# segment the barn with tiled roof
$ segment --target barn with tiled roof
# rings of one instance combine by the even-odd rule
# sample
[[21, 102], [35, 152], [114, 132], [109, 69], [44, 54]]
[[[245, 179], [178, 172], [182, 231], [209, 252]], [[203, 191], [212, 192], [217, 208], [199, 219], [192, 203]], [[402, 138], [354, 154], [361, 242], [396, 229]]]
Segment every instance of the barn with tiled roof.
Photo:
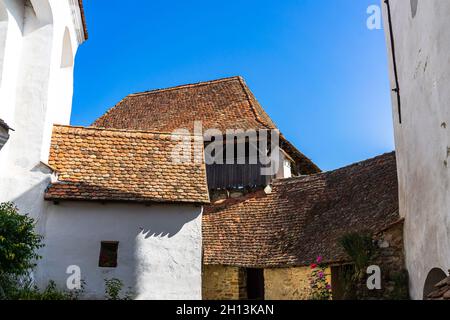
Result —
[[[336, 299], [342, 294], [338, 290], [339, 266], [353, 263], [340, 243], [340, 239], [349, 233], [370, 234], [380, 240], [383, 271], [391, 270], [391, 274], [402, 272], [404, 264], [402, 234], [402, 220], [399, 215], [398, 204], [398, 188], [395, 153], [390, 153], [330, 172], [273, 181], [271, 188], [236, 199], [217, 200], [206, 207], [203, 220], [204, 282], [204, 297], [210, 299], [225, 298], [255, 298], [255, 287], [258, 297], [263, 296], [267, 299], [308, 299], [310, 295], [310, 283], [311, 271], [309, 267], [319, 256], [322, 264], [328, 265], [329, 282], [334, 284]], [[383, 281], [387, 288], [394, 284], [387, 274]], [[387, 290], [379, 295], [388, 295]]]

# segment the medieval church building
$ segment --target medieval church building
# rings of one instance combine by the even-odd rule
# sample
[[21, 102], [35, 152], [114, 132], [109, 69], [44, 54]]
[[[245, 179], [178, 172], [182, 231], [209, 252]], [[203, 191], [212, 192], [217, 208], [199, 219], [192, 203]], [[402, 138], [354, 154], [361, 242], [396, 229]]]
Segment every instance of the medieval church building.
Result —
[[[408, 238], [415, 229], [422, 216], [411, 208], [407, 171], [419, 167], [405, 147], [414, 138], [397, 125], [396, 134], [400, 154], [389, 153], [330, 172], [323, 172], [285, 137], [260, 104], [242, 77], [233, 77], [137, 93], [125, 97], [88, 127], [70, 127], [75, 54], [88, 36], [82, 0], [0, 0], [0, 202], [14, 202], [22, 212], [36, 219], [38, 232], [43, 235], [45, 246], [40, 253], [42, 257], [32, 275], [36, 283], [42, 289], [52, 280], [64, 291], [71, 271], [77, 269], [86, 285], [83, 299], [100, 299], [104, 297], [105, 279], [119, 278], [137, 299], [310, 299], [310, 265], [319, 257], [324, 264], [334, 300], [346, 297], [340, 281], [351, 259], [338, 243], [348, 233], [370, 232], [380, 253], [376, 262], [382, 269], [382, 289], [377, 292], [376, 298], [392, 298], [396, 294], [399, 276], [405, 273], [404, 267], [421, 272], [412, 276], [412, 296], [419, 299], [428, 264], [418, 263], [420, 248], [407, 238], [405, 260], [403, 235], [404, 224]], [[448, 260], [431, 258], [432, 264], [443, 268]], [[402, 120], [407, 122], [419, 115], [411, 111]], [[435, 215], [445, 216], [443, 201]], [[397, 162], [400, 170], [400, 208]], [[420, 236], [426, 236], [428, 231], [421, 230]]]

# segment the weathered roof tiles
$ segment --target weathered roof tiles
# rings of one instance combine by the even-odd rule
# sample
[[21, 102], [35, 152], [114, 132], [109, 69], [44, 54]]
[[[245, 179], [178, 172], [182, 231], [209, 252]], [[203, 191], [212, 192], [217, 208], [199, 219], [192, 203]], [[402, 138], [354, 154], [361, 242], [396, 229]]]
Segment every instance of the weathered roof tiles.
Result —
[[49, 163], [58, 173], [58, 182], [51, 184], [45, 194], [46, 200], [91, 200], [114, 201], [154, 202], [205, 203], [209, 202], [205, 168], [204, 163], [175, 163], [172, 158], [172, 152], [178, 142], [173, 140], [170, 134], [133, 131], [61, 126], [54, 126]]
[[[264, 110], [241, 77], [232, 77], [216, 80], [133, 94], [126, 97], [94, 122], [93, 127], [170, 132], [179, 129], [186, 129], [193, 133], [195, 123], [201, 121], [203, 130], [216, 129], [225, 134], [227, 129], [234, 130], [257, 130], [262, 129], [267, 130], [278, 129]], [[282, 134], [280, 138], [281, 147], [298, 163], [300, 173], [307, 174], [320, 172], [319, 168], [309, 159], [292, 145]]]
[[302, 266], [310, 264], [319, 256], [323, 256], [324, 262], [333, 263], [349, 260], [339, 245], [339, 240], [345, 233], [366, 231], [377, 232], [390, 225], [399, 221], [398, 206], [398, 193], [395, 154], [391, 153], [334, 171], [314, 175], [274, 181], [271, 193], [267, 195], [260, 192], [241, 199], [233, 199], [206, 207], [203, 222], [204, 252], [204, 263], [212, 265], [225, 265], [267, 268], [285, 266]]

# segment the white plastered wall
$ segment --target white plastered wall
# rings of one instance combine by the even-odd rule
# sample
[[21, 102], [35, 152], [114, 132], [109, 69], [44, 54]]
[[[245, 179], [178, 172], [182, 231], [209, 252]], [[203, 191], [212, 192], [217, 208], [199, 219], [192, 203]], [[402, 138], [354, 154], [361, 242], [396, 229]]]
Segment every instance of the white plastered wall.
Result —
[[[401, 100], [402, 124], [399, 116], [397, 94], [392, 94], [395, 135], [399, 181], [400, 214], [405, 218], [404, 236], [407, 266], [410, 278], [410, 291], [412, 299], [422, 299], [424, 286], [427, 275], [434, 268], [439, 268], [446, 272], [450, 267], [450, 94], [449, 86], [450, 82], [450, 1], [432, 0], [391, 0], [392, 21]], [[386, 7], [383, 0], [384, 20], [390, 60], [391, 87], [395, 89], [395, 82], [392, 51]]]
[[0, 45], [0, 49], [3, 53], [3, 69], [0, 90], [0, 117], [14, 129], [9, 140], [0, 153], [0, 202], [9, 201], [15, 202], [23, 213], [27, 213], [39, 220], [38, 229], [44, 233], [42, 220], [46, 205], [43, 200], [43, 193], [50, 180], [50, 170], [42, 164], [47, 162], [52, 128], [54, 123], [69, 124], [73, 90], [73, 64], [62, 69], [61, 64], [64, 43], [69, 39], [74, 59], [79, 43], [79, 30], [76, 30], [71, 2], [67, 0], [0, 0], [7, 14], [6, 42]]
[[[80, 266], [81, 277], [86, 283], [85, 299], [104, 299], [104, 279], [118, 278], [124, 283], [124, 292], [131, 286], [136, 299], [201, 299], [201, 274], [202, 240], [201, 229], [202, 211], [201, 207], [192, 205], [171, 205], [167, 204], [151, 205], [109, 203], [105, 204], [84, 202], [62, 202], [58, 205], [50, 204], [47, 215], [46, 227], [47, 233], [45, 241], [46, 245], [42, 253], [44, 258], [39, 264], [36, 276], [40, 285], [45, 286], [49, 280], [54, 280], [61, 289], [66, 289], [66, 282], [69, 275], [65, 272], [70, 265]], [[101, 241], [119, 241], [117, 268], [102, 268], [98, 266]]]

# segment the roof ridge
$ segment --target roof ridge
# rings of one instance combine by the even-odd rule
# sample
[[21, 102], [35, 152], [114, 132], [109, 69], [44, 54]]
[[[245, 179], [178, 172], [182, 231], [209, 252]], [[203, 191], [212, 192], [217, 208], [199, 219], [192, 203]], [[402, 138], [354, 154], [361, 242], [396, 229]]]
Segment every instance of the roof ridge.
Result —
[[59, 124], [54, 124], [53, 127], [59, 128], [78, 129], [82, 129], [88, 131], [88, 130], [93, 131], [113, 132], [120, 133], [141, 134], [151, 134], [166, 135], [170, 136], [174, 135], [175, 136], [199, 136], [201, 135], [192, 134], [174, 133], [155, 131], [138, 130], [122, 129], [110, 128], [98, 127], [88, 126], [90, 127], [80, 126], [65, 125]]
[[93, 125], [100, 120], [108, 115], [111, 111], [117, 107], [130, 97], [135, 97], [164, 92], [182, 89], [185, 88], [189, 88], [207, 85], [215, 83], [219, 83], [224, 82], [236, 80], [243, 80], [241, 76], [233, 76], [227, 77], [217, 79], [186, 84], [179, 85], [165, 88], [161, 88], [155, 89], [134, 93], [129, 94], [122, 98], [121, 100], [111, 107], [92, 123]]
[[160, 88], [129, 94], [127, 97], [139, 96], [144, 95], [163, 92], [182, 89], [187, 88], [202, 86], [211, 84], [236, 80], [240, 80], [243, 78], [240, 76], [232, 76], [230, 77], [226, 77], [212, 80], [196, 82], [192, 83], [178, 85], [164, 88]]
[[309, 179], [322, 176], [328, 174], [342, 170], [348, 169], [352, 167], [377, 160], [390, 155], [395, 155], [395, 151], [390, 151], [392, 152], [387, 152], [368, 159], [359, 161], [333, 170], [316, 173], [315, 174], [298, 176], [288, 178], [284, 178], [274, 179], [272, 183], [275, 185], [276, 184], [288, 183], [292, 183], [300, 181], [304, 179]]

